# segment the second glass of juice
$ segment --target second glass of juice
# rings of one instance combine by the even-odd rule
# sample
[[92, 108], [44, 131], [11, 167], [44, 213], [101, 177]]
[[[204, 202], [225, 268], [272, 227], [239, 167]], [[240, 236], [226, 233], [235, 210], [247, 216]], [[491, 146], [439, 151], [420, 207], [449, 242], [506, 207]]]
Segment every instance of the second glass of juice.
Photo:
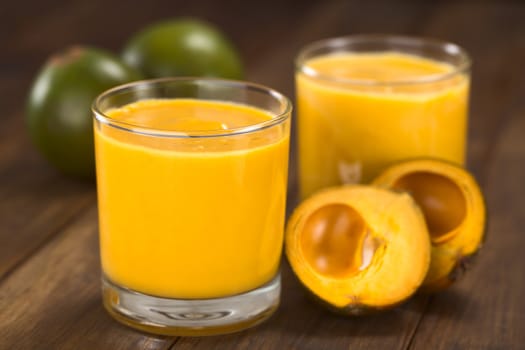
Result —
[[279, 303], [280, 282], [279, 269], [284, 228], [291, 104], [287, 98], [272, 89], [249, 83], [210, 79], [171, 78], [129, 84], [107, 91], [96, 100], [94, 106], [96, 155], [101, 257], [103, 276], [103, 302], [110, 314], [123, 323], [150, 332], [173, 335], [204, 335], [232, 332], [257, 324], [271, 315]]
[[301, 51], [296, 62], [296, 89], [297, 93], [300, 193], [303, 198], [324, 187], [350, 183], [368, 182], [378, 175], [381, 170], [393, 163], [409, 158], [428, 157], [437, 158], [460, 164], [465, 163], [470, 59], [463, 49], [454, 44], [428, 39], [381, 35], [362, 35], [329, 39], [310, 44]]

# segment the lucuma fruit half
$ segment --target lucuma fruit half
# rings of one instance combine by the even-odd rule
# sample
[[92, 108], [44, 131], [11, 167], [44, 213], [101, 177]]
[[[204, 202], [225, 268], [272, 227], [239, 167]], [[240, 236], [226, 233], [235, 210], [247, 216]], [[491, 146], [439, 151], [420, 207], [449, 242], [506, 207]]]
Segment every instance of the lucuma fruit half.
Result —
[[333, 309], [348, 314], [357, 314], [392, 307], [406, 300], [419, 288], [427, 273], [430, 262], [430, 239], [423, 214], [408, 193], [398, 193], [384, 189], [360, 185], [349, 185], [324, 190], [303, 201], [296, 209], [288, 221], [285, 238], [286, 242], [286, 254], [292, 268], [299, 279], [315, 296]]
[[474, 177], [461, 167], [444, 161], [431, 159], [422, 159], [403, 162], [389, 167], [373, 181], [373, 184], [385, 188], [409, 193], [421, 209], [426, 221], [432, 245], [432, 252], [430, 268], [421, 289], [428, 292], [433, 292], [445, 289], [460, 277], [467, 267], [472, 257], [481, 247], [484, 237], [486, 221], [486, 209], [482, 193]]

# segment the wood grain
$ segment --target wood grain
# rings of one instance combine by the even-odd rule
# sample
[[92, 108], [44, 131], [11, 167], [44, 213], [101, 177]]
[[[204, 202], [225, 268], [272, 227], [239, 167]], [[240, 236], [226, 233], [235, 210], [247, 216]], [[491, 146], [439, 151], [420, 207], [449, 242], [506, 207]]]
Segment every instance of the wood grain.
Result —
[[[482, 250], [471, 269], [462, 280], [448, 292], [433, 297], [418, 329], [411, 348], [418, 349], [432, 344], [432, 349], [522, 349], [525, 342], [525, 333], [515, 331], [525, 320], [525, 303], [522, 298], [525, 287], [525, 276], [522, 267], [525, 263], [525, 256], [521, 253], [520, 240], [523, 245], [523, 209], [514, 205], [524, 199], [525, 122], [525, 68], [521, 63], [525, 58], [524, 26], [513, 25], [523, 18], [523, 9], [515, 4], [475, 6], [456, 4], [444, 7], [434, 22], [429, 24], [429, 31], [458, 39], [471, 44], [468, 48], [475, 61], [471, 123], [470, 164], [482, 184], [486, 196], [489, 216], [488, 237]], [[459, 24], [467, 13], [472, 17], [471, 24], [458, 33], [453, 30], [454, 26], [443, 26], [445, 16], [449, 24]], [[485, 45], [474, 37], [485, 38], [492, 45]], [[480, 23], [491, 23], [487, 27]]]
[[[523, 327], [525, 320], [525, 276], [522, 271], [525, 259], [521, 251], [525, 244], [523, 207], [525, 203], [525, 65], [525, 3], [518, 1], [444, 1], [426, 2], [377, 0], [335, 1], [181, 1], [153, 0], [147, 3], [137, 0], [129, 0], [124, 8], [116, 2], [48, 0], [29, 7], [19, 2], [9, 2], [0, 13], [0, 22], [10, 31], [0, 31], [0, 39], [8, 48], [0, 58], [0, 94], [3, 108], [0, 129], [0, 349], [344, 349], [522, 349], [525, 342]], [[376, 32], [431, 36], [459, 43], [470, 52], [474, 60], [469, 147], [469, 167], [484, 186], [490, 217], [487, 242], [475, 265], [463, 280], [446, 292], [432, 297], [419, 296], [391, 312], [360, 318], [346, 318], [329, 313], [309, 298], [284, 261], [282, 304], [277, 313], [265, 324], [238, 334], [205, 338], [172, 338], [147, 335], [119, 325], [106, 314], [100, 300], [100, 274], [94, 185], [68, 179], [55, 171], [37, 154], [27, 137], [23, 120], [24, 99], [33, 76], [48, 55], [68, 45], [82, 43], [100, 46], [118, 52], [129, 35], [146, 24], [159, 19], [181, 15], [197, 16], [217, 24], [234, 40], [246, 61], [248, 79], [271, 86], [293, 98], [293, 59], [302, 45], [317, 39], [341, 35]], [[292, 148], [289, 209], [296, 204], [295, 148]]]
[[31, 254], [55, 234], [84, 208], [95, 201], [95, 188], [93, 183], [84, 183], [64, 178], [48, 165], [44, 161], [31, 147], [20, 120], [16, 120], [12, 125], [11, 133], [0, 144], [2, 155], [0, 159], [0, 190], [0, 251], [0, 281], [4, 275], [26, 259]]
[[476, 264], [460, 283], [448, 292], [434, 297], [427, 310], [414, 340], [413, 349], [421, 348], [428, 344], [433, 344], [433, 349], [523, 349], [525, 342], [525, 301], [523, 297], [525, 289], [525, 274], [523, 270], [525, 259], [523, 251], [525, 219], [523, 206], [515, 203], [522, 203], [525, 196], [525, 188], [523, 184], [525, 177], [525, 102], [521, 97], [510, 111], [510, 118], [499, 136], [496, 148], [492, 156], [485, 188], [489, 213], [488, 237]]
[[2, 116], [0, 132], [0, 223], [0, 279], [42, 245], [86, 205], [94, 202], [94, 183], [83, 183], [65, 178], [50, 167], [38, 154], [30, 142], [25, 128], [23, 112], [28, 82], [21, 79], [15, 79], [11, 76], [3, 77], [0, 81], [0, 95], [5, 97], [4, 107], [6, 114]]
[[4, 280], [0, 289], [0, 309], [2, 313], [0, 320], [0, 349], [128, 349], [132, 348], [149, 349], [166, 349], [171, 343], [172, 339], [151, 337], [131, 330], [114, 322], [106, 313], [102, 306], [100, 291], [100, 271], [98, 249], [96, 208], [92, 206], [89, 210], [24, 264]]

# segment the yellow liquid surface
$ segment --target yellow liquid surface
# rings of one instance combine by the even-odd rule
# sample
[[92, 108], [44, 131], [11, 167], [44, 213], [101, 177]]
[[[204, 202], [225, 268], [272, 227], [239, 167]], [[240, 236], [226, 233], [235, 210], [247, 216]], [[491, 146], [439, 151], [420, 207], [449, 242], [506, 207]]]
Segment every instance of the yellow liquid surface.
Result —
[[[322, 188], [345, 183], [369, 182], [388, 165], [407, 158], [426, 157], [440, 158], [464, 165], [467, 122], [467, 110], [469, 81], [468, 76], [458, 73], [437, 81], [424, 83], [423, 80], [446, 75], [454, 70], [453, 66], [415, 56], [393, 52], [363, 54], [336, 54], [317, 57], [306, 62], [305, 66], [317, 72], [319, 77], [313, 78], [299, 72], [296, 76], [298, 115], [299, 162], [301, 191], [303, 198]], [[360, 80], [361, 84], [350, 83], [343, 80]], [[416, 84], [405, 84], [406, 81], [420, 81]]]
[[179, 298], [212, 298], [242, 293], [258, 287], [272, 279], [278, 271], [282, 246], [286, 193], [289, 132], [288, 122], [255, 132], [239, 135], [227, 135], [231, 129], [255, 124], [270, 120], [273, 116], [261, 110], [242, 105], [186, 99], [140, 101], [108, 112], [110, 119], [140, 126], [181, 132], [225, 132], [225, 136], [205, 138], [167, 138], [149, 136], [128, 132], [100, 123], [95, 128], [101, 256], [103, 271], [113, 282], [140, 292], [157, 296]]

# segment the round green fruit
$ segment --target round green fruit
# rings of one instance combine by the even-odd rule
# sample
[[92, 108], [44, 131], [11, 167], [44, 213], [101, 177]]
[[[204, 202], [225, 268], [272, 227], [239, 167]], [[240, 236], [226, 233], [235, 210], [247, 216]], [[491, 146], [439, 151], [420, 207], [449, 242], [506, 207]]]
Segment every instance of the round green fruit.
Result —
[[156, 78], [174, 76], [195, 76], [216, 77], [230, 79], [241, 79], [243, 75], [243, 69], [240, 57], [228, 39], [218, 30], [209, 24], [193, 19], [178, 19], [155, 24], [144, 29], [131, 38], [123, 52], [123, 58], [126, 63], [140, 71], [148, 78]]
[[64, 173], [81, 178], [94, 178], [95, 170], [92, 114], [91, 105], [96, 96], [111, 87], [142, 78], [140, 74], [132, 68], [125, 65], [122, 61], [110, 54], [100, 50], [86, 47], [72, 47], [61, 54], [53, 56], [49, 59], [41, 70], [34, 82], [28, 98], [26, 117], [30, 136], [35, 145], [48, 161]]

